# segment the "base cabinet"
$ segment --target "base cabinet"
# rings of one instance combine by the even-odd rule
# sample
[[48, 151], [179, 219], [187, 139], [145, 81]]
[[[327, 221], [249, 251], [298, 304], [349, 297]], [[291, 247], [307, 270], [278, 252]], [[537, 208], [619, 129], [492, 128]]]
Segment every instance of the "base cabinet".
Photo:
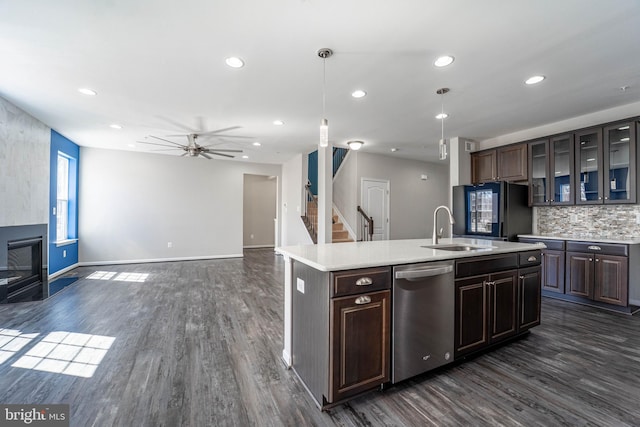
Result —
[[518, 292], [519, 300], [518, 333], [540, 324], [541, 318], [541, 295], [540, 288], [542, 273], [538, 266], [519, 270]]
[[517, 306], [518, 276], [516, 270], [459, 280], [456, 281], [455, 356], [463, 355], [478, 350], [483, 347], [515, 335], [517, 331]]
[[624, 256], [606, 255], [595, 253], [567, 252], [567, 268], [566, 279], [567, 287], [566, 294], [586, 298], [600, 302], [622, 306], [628, 306], [628, 258]]
[[330, 367], [329, 402], [335, 402], [375, 387], [390, 380], [390, 360], [390, 290], [378, 292], [331, 299], [330, 350]]
[[542, 290], [561, 294], [565, 292], [565, 252], [562, 250], [542, 250]]

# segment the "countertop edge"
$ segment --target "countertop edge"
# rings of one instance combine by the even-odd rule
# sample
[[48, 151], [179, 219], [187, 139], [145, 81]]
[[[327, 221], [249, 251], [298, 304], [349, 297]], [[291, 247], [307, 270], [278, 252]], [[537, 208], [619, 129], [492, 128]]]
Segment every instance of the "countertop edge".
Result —
[[629, 245], [640, 244], [640, 237], [635, 237], [628, 239], [604, 238], [596, 236], [584, 237], [580, 237], [565, 235], [524, 234], [522, 235], [518, 235], [518, 238], [525, 238], [547, 240], [577, 241], [582, 242], [606, 243], [625, 244]]

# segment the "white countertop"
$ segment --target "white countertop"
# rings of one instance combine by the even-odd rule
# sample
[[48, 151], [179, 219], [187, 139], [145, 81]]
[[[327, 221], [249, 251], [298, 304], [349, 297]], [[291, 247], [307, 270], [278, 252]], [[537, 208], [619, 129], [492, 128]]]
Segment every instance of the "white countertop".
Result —
[[530, 244], [479, 239], [459, 238], [440, 239], [439, 244], [446, 244], [457, 243], [473, 246], [482, 247], [482, 249], [470, 251], [449, 251], [420, 247], [433, 244], [431, 239], [417, 239], [338, 243], [281, 247], [275, 248], [277, 252], [310, 266], [321, 271], [333, 271], [382, 266], [453, 259], [486, 255], [497, 253], [505, 253], [541, 249], [546, 247], [542, 244]]
[[568, 234], [554, 233], [544, 234], [518, 235], [519, 238], [543, 239], [558, 240], [565, 240], [591, 242], [611, 243], [624, 244], [640, 244], [640, 237], [630, 236], [613, 235], [609, 234], [605, 235], [600, 235], [588, 233]]

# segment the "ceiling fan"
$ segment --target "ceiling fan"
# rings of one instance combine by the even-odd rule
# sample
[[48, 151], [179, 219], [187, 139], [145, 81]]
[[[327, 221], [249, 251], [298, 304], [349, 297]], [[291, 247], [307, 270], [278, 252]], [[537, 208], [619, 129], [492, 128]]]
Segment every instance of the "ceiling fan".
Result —
[[[185, 151], [181, 156], [185, 156], [196, 157], [201, 156], [208, 159], [212, 159], [211, 155], [223, 156], [224, 157], [233, 158], [235, 156], [223, 153], [242, 153], [242, 150], [228, 149], [219, 149], [212, 146], [204, 146], [197, 143], [198, 138], [251, 138], [246, 136], [228, 135], [224, 135], [221, 133], [240, 128], [240, 126], [235, 126], [204, 132], [194, 132], [186, 134], [172, 135], [168, 135], [164, 138], [151, 135], [149, 137], [169, 144], [145, 141], [136, 141], [140, 143], [159, 146], [169, 148], [161, 149], [157, 149], [152, 151], [166, 151], [178, 149]], [[188, 141], [187, 144], [182, 144], [166, 139], [171, 137], [187, 137]]]

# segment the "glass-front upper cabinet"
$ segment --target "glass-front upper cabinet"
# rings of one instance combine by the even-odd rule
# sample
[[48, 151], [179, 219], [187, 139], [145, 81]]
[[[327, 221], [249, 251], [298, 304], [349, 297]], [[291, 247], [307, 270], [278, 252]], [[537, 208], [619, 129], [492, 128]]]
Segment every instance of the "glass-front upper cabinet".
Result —
[[529, 143], [529, 153], [528, 157], [529, 161], [529, 205], [533, 206], [548, 205], [550, 198], [548, 192], [548, 178], [549, 174], [548, 153], [549, 142], [546, 140], [542, 140]]
[[604, 193], [604, 203], [636, 203], [636, 135], [634, 122], [628, 122], [609, 126], [604, 129], [604, 156], [603, 161], [605, 168], [606, 175], [603, 175]]
[[573, 134], [567, 134], [559, 136], [550, 139], [550, 163], [549, 167], [550, 175], [549, 188], [551, 195], [550, 204], [556, 205], [561, 204], [574, 204], [573, 180], [574, 160], [574, 153]]
[[575, 192], [577, 204], [594, 204], [603, 203], [602, 178], [603, 162], [602, 155], [603, 151], [602, 138], [602, 131], [598, 128], [586, 130], [575, 133], [575, 155], [576, 163], [575, 167], [576, 173], [576, 187]]

